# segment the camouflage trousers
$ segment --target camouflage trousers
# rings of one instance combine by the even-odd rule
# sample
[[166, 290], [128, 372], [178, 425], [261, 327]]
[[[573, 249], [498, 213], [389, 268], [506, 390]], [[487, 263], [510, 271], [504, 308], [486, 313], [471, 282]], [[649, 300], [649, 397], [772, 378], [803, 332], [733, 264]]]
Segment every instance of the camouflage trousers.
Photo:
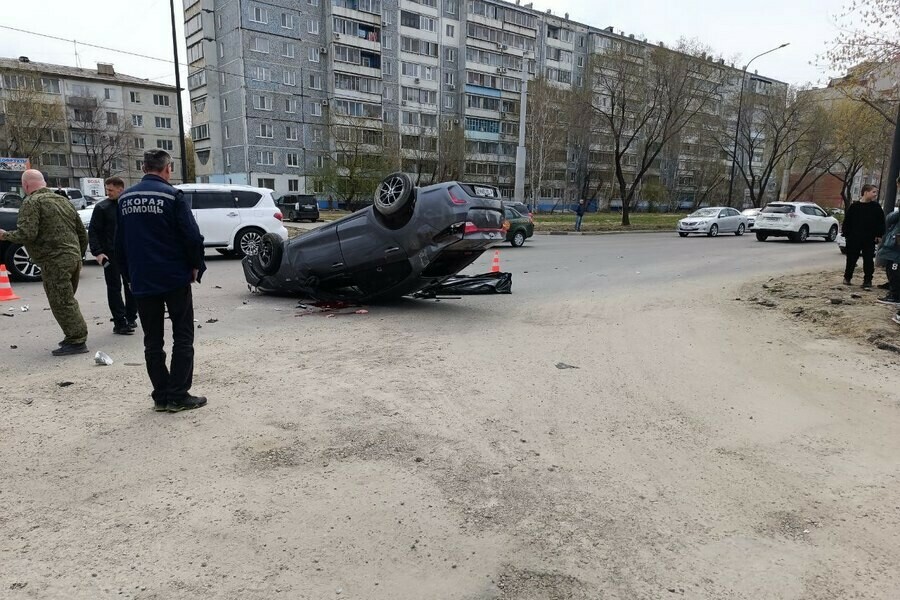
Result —
[[87, 340], [88, 329], [75, 296], [78, 287], [82, 263], [81, 257], [68, 257], [54, 260], [41, 265], [43, 284], [53, 316], [65, 334], [65, 342], [73, 344], [83, 343]]

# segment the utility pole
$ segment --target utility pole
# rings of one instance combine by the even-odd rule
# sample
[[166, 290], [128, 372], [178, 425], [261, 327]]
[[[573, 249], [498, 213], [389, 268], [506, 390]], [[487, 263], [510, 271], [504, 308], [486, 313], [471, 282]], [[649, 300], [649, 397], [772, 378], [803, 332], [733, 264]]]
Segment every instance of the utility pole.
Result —
[[894, 135], [891, 160], [888, 172], [887, 185], [885, 186], [884, 209], [886, 213], [892, 212], [896, 206], [898, 183], [898, 179], [900, 179], [900, 106], [898, 106], [898, 110]]
[[179, 57], [178, 56], [178, 42], [176, 26], [176, 16], [174, 0], [170, 0], [171, 19], [176, 89], [176, 97], [177, 113], [179, 136], [179, 144], [181, 156], [181, 173], [182, 183], [187, 183], [187, 160], [185, 142], [185, 136], [183, 112]]
[[[525, 202], [526, 145], [526, 123], [527, 101], [528, 75], [527, 52], [523, 54], [521, 95], [520, 100], [519, 139], [516, 155], [516, 160], [514, 194], [514, 200]], [[537, 207], [532, 207], [534, 211]]]

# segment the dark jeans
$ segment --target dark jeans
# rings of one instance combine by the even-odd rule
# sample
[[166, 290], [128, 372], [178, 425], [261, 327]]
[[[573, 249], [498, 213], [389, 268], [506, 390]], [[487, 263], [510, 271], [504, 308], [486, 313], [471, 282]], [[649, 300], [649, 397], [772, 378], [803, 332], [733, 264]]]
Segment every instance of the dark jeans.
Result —
[[862, 255], [863, 263], [864, 281], [871, 282], [874, 274], [874, 266], [875, 244], [874, 239], [868, 240], [852, 240], [847, 239], [845, 276], [845, 280], [851, 280], [858, 260]]
[[[123, 277], [115, 262], [111, 260], [104, 269], [104, 274], [107, 288], [108, 304], [112, 314], [115, 325], [120, 327], [128, 322], [133, 322], [137, 320], [137, 307], [128, 284]], [[123, 300], [123, 288], [124, 290], [124, 303]]]
[[575, 231], [577, 232], [581, 231], [583, 216], [581, 215], [576, 215], [575, 226]]
[[895, 299], [900, 299], [900, 263], [893, 262], [887, 263], [886, 272], [890, 289], [889, 295]]
[[[194, 332], [192, 294], [190, 286], [185, 286], [162, 295], [137, 298], [137, 307], [144, 336], [145, 356], [147, 371], [153, 387], [152, 397], [156, 403], [160, 404], [180, 402], [186, 398], [192, 385], [194, 358]], [[171, 370], [167, 369], [164, 347], [164, 325], [166, 308], [172, 321], [173, 339]]]

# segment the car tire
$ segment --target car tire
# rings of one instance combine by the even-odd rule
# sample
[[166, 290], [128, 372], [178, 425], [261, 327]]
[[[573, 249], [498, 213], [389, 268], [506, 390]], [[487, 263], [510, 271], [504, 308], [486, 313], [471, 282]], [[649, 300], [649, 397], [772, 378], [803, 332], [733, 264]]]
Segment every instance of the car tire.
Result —
[[707, 233], [708, 237], [717, 237], [718, 235], [719, 230], [718, 225], [714, 223], [710, 227]]
[[289, 211], [288, 210], [287, 219], [292, 222], [297, 221], [296, 216], [296, 212], [293, 210]]
[[741, 223], [735, 233], [736, 236], [743, 236], [745, 231], [745, 227], [743, 223]]
[[410, 177], [401, 171], [386, 176], [379, 185], [376, 191], [374, 201], [374, 209], [383, 216], [391, 216], [399, 214], [411, 204], [413, 197], [413, 186]]
[[768, 237], [768, 235], [763, 233], [757, 232], [756, 235], [756, 239], [761, 242], [763, 242], [767, 241]]
[[809, 234], [809, 228], [804, 224], [797, 233], [793, 233], [789, 236], [791, 241], [797, 243], [802, 243], [807, 241]]
[[41, 269], [36, 264], [32, 262], [25, 247], [20, 245], [9, 244], [4, 254], [4, 262], [9, 272], [10, 279], [22, 282], [37, 282], [41, 281]]
[[263, 235], [259, 244], [259, 251], [251, 257], [254, 265], [259, 271], [266, 275], [273, 275], [278, 272], [283, 258], [284, 246], [283, 240], [277, 234], [268, 233]]
[[513, 247], [521, 247], [524, 245], [526, 238], [524, 231], [518, 230], [514, 235], [510, 242]]
[[683, 238], [688, 237], [688, 233], [683, 232], [679, 232], [679, 236]]
[[256, 228], [248, 228], [240, 231], [237, 235], [235, 239], [233, 252], [237, 257], [242, 258], [246, 256], [252, 256], [256, 254], [265, 232]]
[[837, 225], [833, 225], [829, 231], [829, 233], [827, 237], [826, 236], [826, 241], [830, 242], [834, 242], [837, 238], [838, 233], [838, 229]]

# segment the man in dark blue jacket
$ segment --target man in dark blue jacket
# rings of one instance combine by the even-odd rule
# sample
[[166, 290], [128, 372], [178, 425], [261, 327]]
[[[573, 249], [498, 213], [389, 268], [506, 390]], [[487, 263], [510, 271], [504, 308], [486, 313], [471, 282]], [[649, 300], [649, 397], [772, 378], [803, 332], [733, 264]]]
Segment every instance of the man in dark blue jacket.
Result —
[[[140, 183], [126, 190], [118, 199], [118, 224], [116, 234], [117, 259], [123, 272], [128, 274], [144, 334], [146, 368], [153, 387], [152, 397], [157, 411], [177, 412], [205, 406], [207, 399], [190, 395], [194, 362], [194, 331], [191, 283], [198, 282], [205, 270], [203, 238], [181, 191], [168, 184], [173, 168], [171, 156], [163, 150], [155, 149], [144, 153], [144, 176]], [[173, 338], [171, 370], [167, 368], [164, 347], [164, 326], [166, 309], [172, 322]]]

